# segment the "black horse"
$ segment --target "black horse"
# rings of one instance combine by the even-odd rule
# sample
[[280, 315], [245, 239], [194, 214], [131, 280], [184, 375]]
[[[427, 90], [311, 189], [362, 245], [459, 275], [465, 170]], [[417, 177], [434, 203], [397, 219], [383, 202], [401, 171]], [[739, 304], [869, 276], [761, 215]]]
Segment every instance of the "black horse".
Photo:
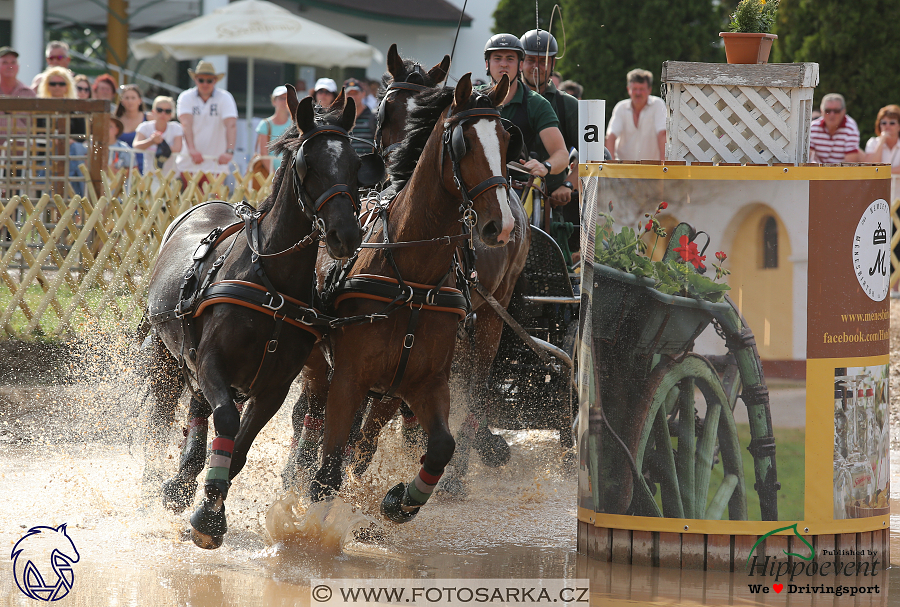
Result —
[[[273, 183], [273, 194], [255, 212], [251, 207], [209, 201], [180, 216], [167, 231], [150, 283], [147, 325], [153, 325], [151, 383], [156, 403], [151, 419], [155, 442], [151, 449], [161, 450], [172, 421], [177, 400], [187, 381], [193, 394], [190, 405], [191, 429], [183, 451], [178, 474], [164, 485], [164, 501], [174, 510], [184, 510], [192, 500], [205, 459], [207, 418], [212, 412], [216, 432], [205, 485], [205, 499], [191, 518], [193, 542], [206, 549], [219, 547], [227, 530], [224, 505], [230, 482], [244, 466], [249, 447], [264, 424], [280, 406], [326, 324], [310, 306], [318, 239], [322, 239], [331, 257], [348, 258], [360, 245], [358, 184], [382, 175], [352, 149], [348, 133], [355, 123], [355, 103], [341, 94], [329, 110], [317, 117], [310, 97], [298, 103], [294, 89], [289, 86], [288, 102], [295, 125], [272, 148], [285, 157]], [[235, 402], [245, 402], [243, 420]]]

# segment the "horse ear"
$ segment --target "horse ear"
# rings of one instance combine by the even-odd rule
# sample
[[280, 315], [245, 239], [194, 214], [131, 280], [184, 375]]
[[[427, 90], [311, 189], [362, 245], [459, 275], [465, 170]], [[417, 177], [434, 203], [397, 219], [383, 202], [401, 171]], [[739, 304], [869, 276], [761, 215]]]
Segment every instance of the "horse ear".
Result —
[[287, 97], [287, 102], [292, 119], [296, 121], [297, 110], [299, 103], [296, 92], [295, 88], [290, 84], [286, 84], [287, 90], [288, 90]]
[[312, 97], [306, 97], [298, 103], [295, 115], [295, 123], [301, 133], [307, 132], [308, 131], [315, 127], [315, 111], [313, 105], [313, 101]]
[[508, 94], [510, 86], [510, 82], [507, 74], [503, 74], [499, 83], [490, 91], [489, 96], [494, 106], [496, 107], [502, 104]]
[[445, 80], [448, 73], [451, 59], [449, 55], [445, 55], [441, 62], [433, 67], [428, 71], [428, 75], [432, 82], [437, 84]]
[[387, 65], [388, 71], [396, 82], [402, 81], [405, 75], [404, 70], [403, 61], [398, 52], [397, 44], [393, 43], [388, 51], [387, 60]]
[[454, 101], [454, 105], [458, 108], [465, 106], [472, 94], [471, 71], [460, 78], [455, 88]]
[[341, 121], [341, 125], [346, 131], [350, 132], [354, 128], [356, 120], [356, 104], [354, 99], [347, 97], [343, 110]]
[[343, 86], [338, 95], [329, 107], [333, 109], [343, 107], [345, 103], [346, 99]]

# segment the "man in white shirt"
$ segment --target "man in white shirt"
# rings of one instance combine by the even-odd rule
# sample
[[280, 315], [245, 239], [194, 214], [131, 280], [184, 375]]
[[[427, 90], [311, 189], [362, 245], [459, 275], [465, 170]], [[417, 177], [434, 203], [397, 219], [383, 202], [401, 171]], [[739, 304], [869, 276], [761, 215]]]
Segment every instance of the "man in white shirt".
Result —
[[664, 160], [666, 140], [666, 103], [660, 98], [650, 94], [653, 77], [651, 72], [636, 68], [627, 74], [627, 88], [630, 99], [616, 103], [607, 131], [605, 145], [614, 159], [631, 161], [648, 160]]
[[200, 171], [216, 174], [226, 172], [235, 152], [237, 109], [233, 96], [225, 90], [216, 88], [216, 83], [224, 77], [224, 73], [216, 73], [213, 64], [200, 60], [196, 70], [187, 69], [189, 74], [195, 82], [196, 86], [182, 92], [178, 97], [176, 113], [184, 131], [184, 147], [176, 162], [176, 169], [183, 173], [194, 173]]

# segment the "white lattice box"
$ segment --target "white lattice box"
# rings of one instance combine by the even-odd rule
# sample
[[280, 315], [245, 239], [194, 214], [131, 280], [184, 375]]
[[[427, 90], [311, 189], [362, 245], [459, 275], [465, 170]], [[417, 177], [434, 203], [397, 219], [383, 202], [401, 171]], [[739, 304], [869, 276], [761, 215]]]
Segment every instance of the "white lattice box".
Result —
[[695, 63], [670, 61], [662, 64], [662, 84], [667, 106], [667, 160], [745, 163], [749, 164], [802, 163], [808, 161], [810, 120], [814, 88], [818, 84], [819, 72], [817, 63], [742, 65]]

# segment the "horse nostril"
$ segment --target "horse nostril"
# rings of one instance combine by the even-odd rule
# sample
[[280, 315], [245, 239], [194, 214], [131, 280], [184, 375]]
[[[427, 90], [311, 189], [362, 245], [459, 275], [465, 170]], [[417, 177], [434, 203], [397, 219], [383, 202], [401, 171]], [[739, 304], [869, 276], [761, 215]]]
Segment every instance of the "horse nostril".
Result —
[[500, 233], [500, 227], [496, 221], [492, 221], [487, 223], [482, 230], [482, 234], [483, 238], [486, 242], [490, 242], [495, 241]]
[[327, 232], [325, 236], [325, 243], [332, 255], [343, 256], [344, 253], [343, 248], [343, 243], [336, 230], [332, 229]]

